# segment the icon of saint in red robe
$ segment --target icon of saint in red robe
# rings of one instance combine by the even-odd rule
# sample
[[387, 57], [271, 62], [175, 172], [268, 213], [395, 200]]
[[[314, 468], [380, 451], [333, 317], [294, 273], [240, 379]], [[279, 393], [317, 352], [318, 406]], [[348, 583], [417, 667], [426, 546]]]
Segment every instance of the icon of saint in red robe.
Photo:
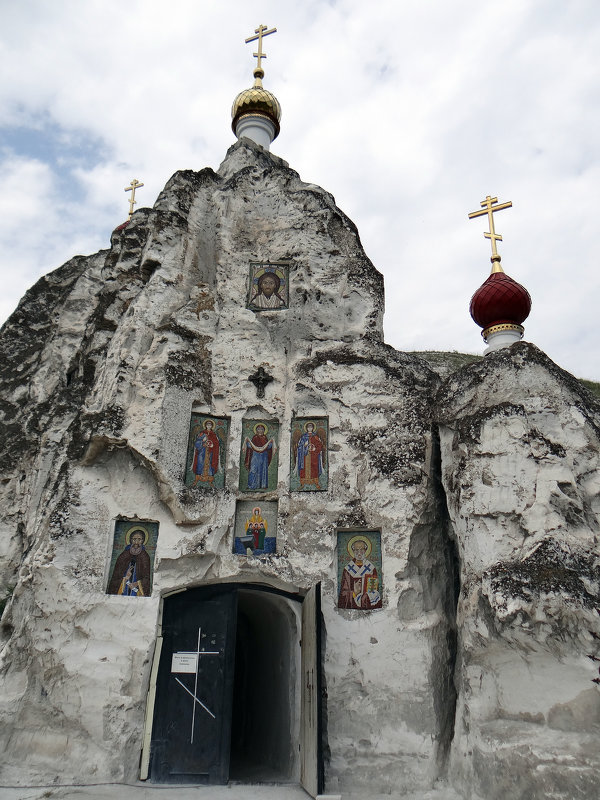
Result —
[[297, 441], [295, 456], [295, 468], [299, 478], [301, 488], [310, 487], [321, 489], [320, 478], [324, 470], [325, 446], [324, 441], [315, 430], [315, 423], [308, 421], [304, 427], [304, 432]]
[[215, 425], [213, 420], [207, 419], [204, 423], [204, 430], [198, 434], [194, 443], [194, 454], [191, 469], [195, 476], [194, 483], [198, 481], [212, 483], [219, 468], [220, 448], [220, 444], [219, 439], [214, 430]]

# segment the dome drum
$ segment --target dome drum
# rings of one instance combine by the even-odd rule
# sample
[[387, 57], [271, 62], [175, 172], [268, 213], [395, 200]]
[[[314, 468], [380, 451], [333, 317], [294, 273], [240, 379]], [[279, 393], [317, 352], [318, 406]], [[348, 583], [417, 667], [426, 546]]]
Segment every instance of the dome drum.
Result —
[[487, 342], [489, 337], [493, 336], [495, 334], [511, 332], [518, 334], [519, 340], [524, 335], [524, 328], [522, 325], [510, 323], [499, 323], [487, 327], [481, 331], [482, 338]]
[[244, 137], [250, 139], [268, 151], [270, 146], [276, 135], [276, 128], [272, 119], [266, 115], [255, 113], [247, 113], [238, 117], [235, 128], [235, 132], [238, 139]]

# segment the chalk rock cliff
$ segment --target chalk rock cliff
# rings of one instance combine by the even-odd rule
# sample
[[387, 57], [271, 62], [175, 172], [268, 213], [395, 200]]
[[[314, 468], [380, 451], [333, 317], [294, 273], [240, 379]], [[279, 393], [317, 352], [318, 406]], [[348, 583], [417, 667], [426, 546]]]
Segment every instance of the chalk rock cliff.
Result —
[[[152, 209], [137, 210], [128, 226], [114, 233], [109, 251], [73, 259], [31, 288], [1, 332], [0, 393], [0, 577], [6, 598], [0, 658], [0, 783], [56, 783], [137, 780], [155, 638], [160, 631], [162, 598], [179, 589], [230, 582], [267, 587], [299, 595], [322, 583], [325, 787], [329, 792], [421, 793], [446, 780], [465, 798], [595, 797], [600, 701], [592, 655], [599, 651], [597, 541], [600, 513], [599, 408], [580, 386], [531, 345], [518, 344], [441, 379], [419, 357], [395, 351], [382, 342], [383, 281], [362, 250], [356, 229], [321, 188], [303, 183], [284, 162], [243, 139], [231, 149], [218, 171], [179, 172], [169, 181]], [[243, 420], [256, 418], [280, 421], [278, 485], [259, 498], [278, 502], [277, 553], [256, 559], [232, 552], [236, 501], [259, 497], [238, 491]], [[341, 529], [381, 530], [383, 608], [368, 612], [338, 608], [337, 531]], [[135, 599], [106, 594], [115, 519], [152, 520], [159, 524], [152, 597]], [[194, 487], [183, 482], [191, 412], [230, 419], [224, 489]], [[327, 417], [329, 482], [326, 492], [290, 491], [290, 428], [295, 417]], [[249, 263], [273, 260], [289, 264], [289, 310], [256, 312], [247, 308]], [[261, 366], [273, 379], [261, 399], [249, 378]], [[289, 778], [298, 777], [297, 755], [290, 754]], [[299, 713], [292, 700], [291, 727], [299, 730]]]
[[457, 614], [459, 635], [456, 677], [459, 698], [453, 744], [452, 771], [457, 783], [471, 786], [477, 797], [593, 797], [599, 772], [600, 698], [596, 657], [600, 656], [600, 555], [598, 544], [600, 513], [600, 419], [598, 406], [581, 384], [554, 364], [532, 344], [520, 343], [492, 354], [451, 376], [439, 391], [436, 412], [440, 430], [442, 473], [452, 530], [458, 545], [461, 590]]

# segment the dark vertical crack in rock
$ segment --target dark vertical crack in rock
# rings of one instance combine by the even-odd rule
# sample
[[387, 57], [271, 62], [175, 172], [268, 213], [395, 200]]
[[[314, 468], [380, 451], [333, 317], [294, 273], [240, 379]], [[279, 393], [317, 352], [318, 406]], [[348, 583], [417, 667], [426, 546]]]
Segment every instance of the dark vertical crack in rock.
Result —
[[410, 541], [407, 568], [398, 576], [411, 584], [401, 593], [398, 604], [398, 612], [401, 620], [408, 622], [418, 619], [431, 612], [436, 612], [440, 621], [430, 629], [432, 644], [432, 659], [429, 681], [431, 687], [433, 711], [436, 719], [438, 776], [445, 776], [450, 746], [453, 738], [457, 698], [455, 675], [457, 651], [457, 626], [456, 621], [460, 574], [456, 544], [454, 540], [444, 491], [441, 479], [441, 461], [439, 441], [439, 434], [436, 427], [432, 433], [431, 475], [432, 479], [431, 503], [427, 517], [413, 530]]
[[438, 764], [441, 776], [446, 773], [450, 748], [454, 735], [456, 709], [457, 705], [457, 684], [455, 678], [457, 659], [458, 636], [457, 623], [457, 609], [460, 592], [460, 566], [456, 539], [453, 532], [441, 475], [441, 454], [438, 430], [436, 426], [433, 432], [432, 463], [432, 481], [436, 505], [437, 533], [439, 537], [440, 551], [439, 557], [440, 577], [439, 593], [446, 620], [446, 627], [438, 642], [434, 645], [433, 654], [432, 685], [434, 689], [434, 703], [440, 731], [438, 745]]

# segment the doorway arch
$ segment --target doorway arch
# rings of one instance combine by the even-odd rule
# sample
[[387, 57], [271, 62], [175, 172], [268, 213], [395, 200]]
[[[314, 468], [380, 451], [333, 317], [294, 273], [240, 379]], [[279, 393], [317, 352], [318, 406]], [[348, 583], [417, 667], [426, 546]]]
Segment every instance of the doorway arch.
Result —
[[[258, 584], [219, 584], [191, 588], [163, 598], [162, 625], [153, 667], [156, 691], [152, 700], [152, 680], [147, 713], [153, 719], [151, 737], [144, 749], [140, 778], [163, 783], [194, 783], [223, 784], [230, 780], [241, 783], [298, 782], [322, 785], [318, 704], [320, 666], [315, 660], [321, 607], [314, 600], [319, 587], [313, 587], [305, 597]], [[308, 671], [305, 666], [305, 653], [312, 654]], [[314, 619], [307, 628], [306, 611]]]

